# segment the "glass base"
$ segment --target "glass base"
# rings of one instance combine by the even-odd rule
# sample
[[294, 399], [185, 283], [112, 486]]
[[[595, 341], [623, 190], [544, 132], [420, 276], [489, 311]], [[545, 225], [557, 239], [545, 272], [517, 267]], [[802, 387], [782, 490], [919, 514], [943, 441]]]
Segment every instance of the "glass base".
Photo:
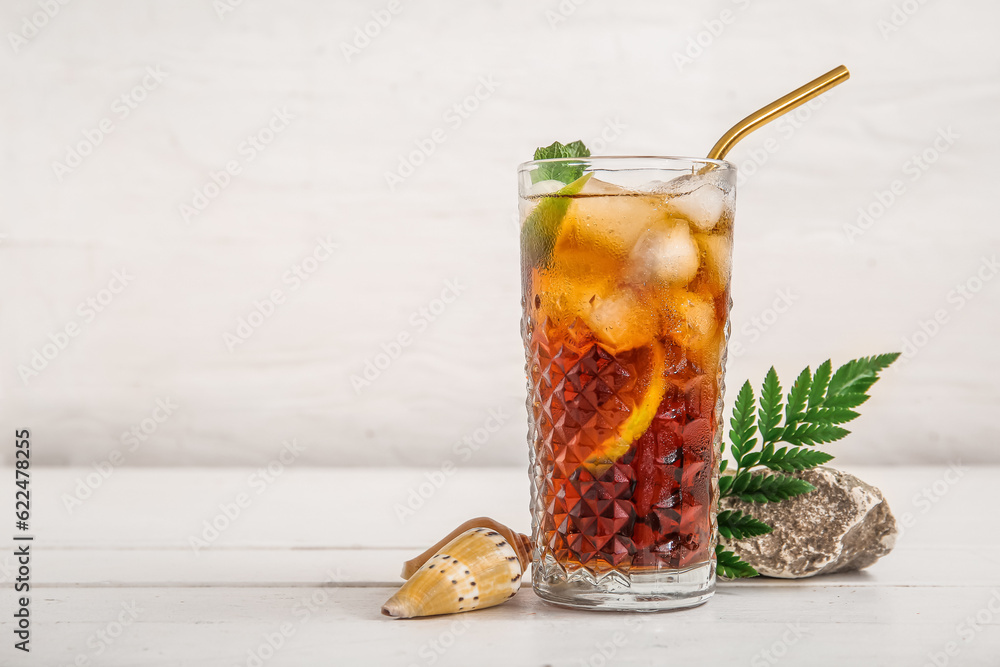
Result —
[[697, 606], [707, 601], [715, 593], [715, 560], [683, 570], [666, 570], [625, 574], [615, 571], [598, 579], [585, 570], [567, 575], [553, 560], [547, 563], [550, 567], [533, 568], [533, 590], [545, 602], [564, 607], [605, 611], [621, 611], [650, 612], [682, 609]]

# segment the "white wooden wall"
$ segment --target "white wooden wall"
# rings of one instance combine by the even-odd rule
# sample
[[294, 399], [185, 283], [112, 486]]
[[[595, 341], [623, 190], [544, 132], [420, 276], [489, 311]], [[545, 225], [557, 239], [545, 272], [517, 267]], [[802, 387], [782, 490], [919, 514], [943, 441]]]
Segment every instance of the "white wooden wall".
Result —
[[[299, 464], [453, 466], [525, 463], [514, 169], [539, 145], [582, 138], [601, 154], [703, 155], [730, 123], [839, 63], [849, 65], [854, 76], [823, 103], [745, 141], [729, 157], [743, 167], [738, 204], [731, 387], [776, 365], [787, 383], [803, 365], [909, 347], [910, 358], [877, 386], [853, 437], [834, 447], [842, 462], [996, 462], [1000, 302], [996, 205], [1000, 57], [996, 37], [1000, 6], [987, 0], [795, 2], [791, 0], [484, 2], [189, 0], [12, 0], [2, 5], [0, 217], [0, 387], [4, 428], [32, 428], [37, 462], [91, 464], [118, 453], [129, 464], [257, 464], [275, 457], [288, 438], [304, 448]], [[351, 382], [386, 349], [399, 353], [357, 390]], [[237, 330], [242, 317], [260, 326]]]

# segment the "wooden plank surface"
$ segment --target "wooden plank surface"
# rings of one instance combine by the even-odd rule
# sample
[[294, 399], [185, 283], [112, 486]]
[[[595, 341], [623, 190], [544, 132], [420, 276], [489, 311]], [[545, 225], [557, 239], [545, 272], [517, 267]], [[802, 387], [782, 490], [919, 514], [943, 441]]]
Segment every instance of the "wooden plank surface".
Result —
[[[947, 641], [961, 641], [955, 628], [964, 617], [988, 607], [990, 593], [971, 589], [830, 587], [806, 584], [795, 587], [759, 587], [752, 591], [724, 587], [708, 605], [678, 613], [645, 615], [570, 611], [547, 606], [526, 589], [504, 606], [462, 615], [410, 621], [386, 620], [377, 611], [392, 589], [378, 588], [303, 589], [181, 588], [62, 589], [44, 592], [34, 611], [40, 620], [34, 639], [36, 664], [66, 664], [82, 653], [103, 665], [253, 665], [251, 651], [267, 665], [468, 665], [566, 666], [615, 664], [665, 665], [683, 660], [685, 664], [924, 665], [928, 653], [942, 652]], [[993, 615], [949, 664], [993, 665], [1000, 652], [1000, 615]], [[100, 646], [97, 634], [134, 609], [135, 618], [100, 657], [87, 644]]]
[[[640, 615], [566, 611], [543, 604], [527, 586], [508, 605], [472, 614], [408, 622], [385, 619], [377, 611], [397, 584], [400, 564], [469, 515], [489, 514], [524, 531], [528, 524], [526, 471], [519, 469], [466, 469], [423, 489], [423, 506], [400, 515], [410, 491], [434, 479], [434, 470], [288, 469], [261, 488], [244, 469], [117, 469], [78, 504], [65, 502], [93, 470], [68, 468], [35, 469], [32, 661], [44, 665], [72, 664], [77, 658], [94, 665], [318, 665], [547, 665], [658, 664], [676, 660], [712, 663], [833, 665], [852, 660], [874, 665], [972, 664], [995, 665], [1000, 654], [1000, 537], [989, 529], [990, 495], [1000, 472], [997, 467], [874, 467], [850, 470], [882, 488], [899, 520], [908, 519], [895, 552], [867, 571], [799, 581], [763, 580], [722, 583], [715, 598], [702, 608], [669, 614]], [[8, 549], [0, 559], [0, 579], [4, 591], [0, 633], [10, 637], [13, 565]], [[0, 648], [0, 664], [24, 664], [8, 645]], [[221, 517], [217, 536], [204, 534], [204, 523]], [[240, 493], [251, 499], [235, 513]], [[192, 536], [210, 544], [192, 546]]]
[[[333, 585], [340, 586], [395, 586], [401, 584], [399, 574], [402, 563], [419, 553], [414, 549], [227, 549], [196, 555], [186, 550], [152, 549], [43, 549], [37, 551], [34, 560], [36, 585], [45, 587], [116, 586], [231, 586], [264, 587]], [[864, 572], [829, 575], [821, 579], [823, 586], [876, 587], [885, 586], [961, 587], [1000, 586], [1000, 550], [989, 551], [965, 548], [901, 547], [894, 551], [891, 562]], [[726, 585], [765, 586], [799, 586], [799, 581], [761, 578], [748, 582], [732, 582]], [[0, 582], [10, 580], [6, 575], [13, 571], [0, 571]], [[978, 575], [974, 578], [969, 578], [970, 571]]]

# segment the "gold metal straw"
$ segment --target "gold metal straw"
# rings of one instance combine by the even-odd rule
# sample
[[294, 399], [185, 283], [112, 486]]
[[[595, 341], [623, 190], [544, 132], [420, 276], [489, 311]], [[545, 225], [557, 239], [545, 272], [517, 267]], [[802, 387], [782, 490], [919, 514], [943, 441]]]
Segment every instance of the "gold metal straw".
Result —
[[767, 123], [816, 97], [848, 79], [850, 74], [847, 68], [841, 65], [790, 93], [745, 117], [723, 135], [707, 155], [709, 159], [722, 160], [733, 146], [746, 135]]

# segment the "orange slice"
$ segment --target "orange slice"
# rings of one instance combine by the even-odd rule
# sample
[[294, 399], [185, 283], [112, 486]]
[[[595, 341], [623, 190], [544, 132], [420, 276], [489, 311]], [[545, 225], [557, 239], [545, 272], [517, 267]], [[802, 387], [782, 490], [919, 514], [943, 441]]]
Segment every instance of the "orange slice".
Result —
[[653, 357], [650, 368], [650, 376], [648, 389], [640, 402], [632, 411], [629, 417], [618, 428], [615, 434], [603, 442], [583, 463], [583, 467], [596, 476], [601, 475], [628, 451], [631, 446], [650, 426], [656, 414], [658, 407], [666, 394], [667, 382], [663, 369], [666, 354], [663, 344], [656, 340], [652, 344]]

